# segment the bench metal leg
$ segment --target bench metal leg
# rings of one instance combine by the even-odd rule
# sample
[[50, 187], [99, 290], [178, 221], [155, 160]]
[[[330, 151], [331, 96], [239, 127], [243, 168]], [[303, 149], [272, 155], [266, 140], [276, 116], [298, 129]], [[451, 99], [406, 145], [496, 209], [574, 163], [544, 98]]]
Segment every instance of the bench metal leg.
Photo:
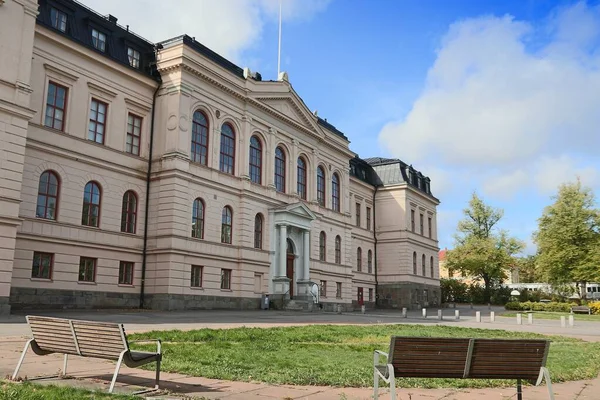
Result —
[[109, 389], [109, 393], [112, 393], [115, 385], [116, 381], [123, 359], [124, 356], [127, 351], [126, 349], [125, 351], [121, 352], [117, 363], [111, 384]]
[[547, 397], [551, 400], [555, 400], [553, 392], [552, 387], [549, 371], [546, 367], [542, 367], [541, 366], [539, 375], [536, 384], [537, 387], [541, 384], [542, 380], [545, 380], [548, 391], [549, 397]]
[[155, 389], [159, 389], [160, 372], [161, 358], [159, 358], [156, 362], [156, 374]]
[[523, 399], [522, 394], [522, 386], [521, 379], [517, 379], [517, 400], [521, 400]]
[[395, 380], [394, 369], [393, 365], [389, 364], [388, 363], [389, 379], [389, 384], [390, 396], [391, 400], [396, 400], [396, 391]]
[[67, 372], [68, 354], [65, 354], [64, 357], [63, 370], [62, 375], [63, 377], [66, 376]]
[[11, 379], [14, 380], [18, 377], [18, 373], [23, 362], [28, 349], [31, 345], [31, 344], [34, 340], [35, 339], [31, 339], [26, 342], [24, 349], [17, 365], [15, 369]]

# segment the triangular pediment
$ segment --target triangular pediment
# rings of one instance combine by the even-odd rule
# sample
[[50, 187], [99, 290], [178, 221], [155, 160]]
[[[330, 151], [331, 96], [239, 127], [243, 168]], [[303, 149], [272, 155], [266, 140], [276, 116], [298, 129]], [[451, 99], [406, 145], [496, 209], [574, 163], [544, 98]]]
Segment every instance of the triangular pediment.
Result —
[[258, 96], [255, 99], [267, 107], [303, 126], [315, 132], [320, 132], [320, 129], [317, 127], [316, 120], [313, 114], [306, 106], [299, 96], [293, 91], [293, 90], [287, 93], [276, 93], [270, 94], [262, 93]]
[[307, 205], [301, 202], [296, 203], [292, 203], [282, 207], [275, 210], [275, 213], [288, 213], [292, 214], [311, 220], [311, 221], [317, 219], [317, 216], [310, 209]]

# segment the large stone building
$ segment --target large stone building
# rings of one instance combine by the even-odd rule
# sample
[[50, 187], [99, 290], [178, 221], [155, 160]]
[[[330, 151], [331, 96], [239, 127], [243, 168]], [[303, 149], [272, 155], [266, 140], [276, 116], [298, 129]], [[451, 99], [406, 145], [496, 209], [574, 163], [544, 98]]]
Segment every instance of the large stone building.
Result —
[[12, 309], [55, 307], [145, 307], [159, 309], [206, 308], [258, 308], [263, 293], [277, 299], [311, 300], [319, 293], [324, 308], [366, 306], [413, 307], [439, 302], [439, 284], [436, 207], [439, 202], [432, 194], [429, 179], [399, 160], [375, 158], [363, 160], [350, 150], [346, 135], [308, 109], [282, 72], [277, 81], [262, 81], [260, 74], [238, 67], [185, 34], [154, 45], [119, 25], [113, 16], [104, 17], [71, 0], [0, 0], [0, 307], [4, 313]]

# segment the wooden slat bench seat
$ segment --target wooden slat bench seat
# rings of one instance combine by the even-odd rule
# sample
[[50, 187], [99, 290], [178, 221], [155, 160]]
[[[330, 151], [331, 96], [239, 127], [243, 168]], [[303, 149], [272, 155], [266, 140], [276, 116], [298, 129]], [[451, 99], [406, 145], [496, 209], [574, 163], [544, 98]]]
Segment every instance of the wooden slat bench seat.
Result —
[[[545, 366], [550, 342], [546, 340], [471, 339], [467, 338], [433, 338], [395, 336], [391, 338], [389, 353], [385, 353], [376, 349], [374, 353], [374, 400], [378, 399], [379, 380], [382, 379], [390, 385], [390, 397], [395, 400], [395, 378], [403, 377], [408, 378], [505, 379], [517, 379], [517, 400], [522, 400], [521, 380], [526, 380], [539, 385], [545, 378], [550, 399], [554, 400], [549, 372]], [[387, 357], [387, 363], [381, 364], [379, 360], [380, 356]]]
[[571, 308], [571, 313], [586, 313], [590, 315], [591, 315], [591, 311], [590, 307], [586, 306], [574, 306], [572, 307]]
[[162, 359], [161, 344], [160, 340], [151, 340], [157, 344], [157, 352], [132, 351], [128, 345], [133, 342], [128, 341], [122, 324], [56, 318], [36, 316], [26, 316], [33, 338], [27, 342], [12, 377], [13, 381], [17, 379], [19, 370], [29, 347], [38, 355], [46, 355], [54, 353], [64, 354], [64, 362], [62, 374], [66, 376], [68, 355], [74, 355], [118, 361], [116, 367], [110, 387], [109, 392], [113, 391], [118, 373], [122, 363], [132, 368], [156, 361], [156, 375], [155, 388], [158, 389], [160, 376], [160, 364]]

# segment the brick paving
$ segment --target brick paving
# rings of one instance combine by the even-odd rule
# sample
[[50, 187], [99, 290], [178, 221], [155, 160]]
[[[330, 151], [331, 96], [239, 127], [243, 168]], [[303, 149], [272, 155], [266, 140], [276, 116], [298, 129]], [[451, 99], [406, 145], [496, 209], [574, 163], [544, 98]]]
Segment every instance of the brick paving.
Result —
[[[369, 314], [315, 314], [272, 312], [222, 312], [210, 311], [161, 313], [157, 312], [80, 312], [55, 312], [50, 314], [62, 317], [120, 322], [125, 322], [127, 332], [171, 329], [224, 328], [244, 326], [256, 326], [265, 327], [331, 323], [342, 324], [414, 323], [435, 324], [441, 323], [457, 326], [526, 331], [573, 336], [592, 341], [600, 341], [600, 323], [577, 322], [574, 328], [561, 328], [559, 321], [538, 321], [533, 325], [518, 325], [511, 319], [497, 318], [495, 323], [485, 322], [477, 323], [474, 319], [474, 310], [465, 307], [460, 321], [438, 321], [434, 316], [424, 320], [414, 313], [404, 320], [398, 313], [377, 311]], [[162, 391], [144, 394], [148, 397], [166, 399], [196, 398], [237, 400], [260, 399], [305, 399], [309, 400], [334, 399], [345, 400], [372, 399], [372, 388], [341, 388], [310, 386], [270, 385], [259, 383], [235, 382], [186, 376], [181, 374], [161, 373]], [[37, 379], [37, 383], [63, 384], [93, 389], [107, 390], [114, 368], [114, 363], [96, 359], [69, 357], [68, 375], [73, 379], [59, 379], [55, 378]], [[397, 399], [410, 400], [462, 400], [483, 399], [487, 400], [516, 399], [516, 390], [511, 387], [488, 389], [398, 389]], [[29, 332], [23, 316], [14, 315], [0, 321], [0, 376], [11, 375]], [[557, 400], [600, 400], [600, 377], [592, 380], [553, 384], [553, 391]], [[62, 367], [63, 356], [57, 355], [39, 357], [31, 353], [26, 356], [20, 375], [30, 378], [56, 375]], [[122, 366], [115, 392], [130, 393], [153, 387], [153, 372]], [[548, 399], [546, 386], [534, 387], [525, 386], [524, 398], [528, 400]], [[380, 391], [380, 399], [390, 399], [386, 388]]]

